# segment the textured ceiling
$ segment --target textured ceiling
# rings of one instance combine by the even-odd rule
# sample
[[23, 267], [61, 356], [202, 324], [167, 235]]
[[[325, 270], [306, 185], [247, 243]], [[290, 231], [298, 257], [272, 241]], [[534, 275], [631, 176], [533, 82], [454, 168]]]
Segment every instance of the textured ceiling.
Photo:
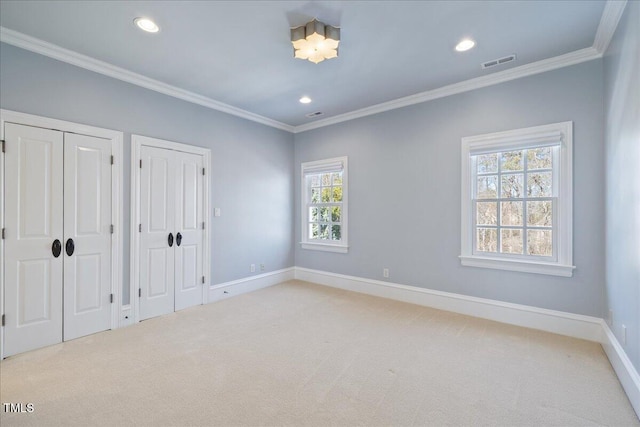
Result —
[[[604, 7], [605, 1], [217, 1], [1, 1], [0, 6], [0, 25], [4, 27], [261, 116], [292, 126], [304, 125], [313, 121], [304, 115], [321, 110], [323, 119], [462, 81], [564, 54], [592, 46]], [[294, 59], [288, 29], [315, 18], [341, 28], [340, 57], [317, 64]], [[138, 15], [153, 18], [162, 30], [156, 34], [143, 33], [132, 24]], [[518, 61], [485, 70], [480, 68], [480, 63], [515, 53]], [[462, 37], [471, 37], [477, 41], [477, 47], [466, 53], [455, 53], [454, 46]], [[314, 101], [306, 106], [297, 101], [303, 95], [309, 95]]]

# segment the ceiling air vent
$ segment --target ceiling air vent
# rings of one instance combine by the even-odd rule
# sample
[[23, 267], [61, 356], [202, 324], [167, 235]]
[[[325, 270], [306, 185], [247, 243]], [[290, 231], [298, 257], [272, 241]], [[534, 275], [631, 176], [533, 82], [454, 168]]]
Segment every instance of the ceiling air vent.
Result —
[[490, 68], [495, 66], [504, 64], [516, 60], [516, 54], [512, 54], [501, 58], [489, 61], [486, 62], [481, 64], [482, 69]]
[[306, 113], [306, 117], [311, 118], [320, 116], [324, 114], [325, 113], [321, 112], [317, 111], [319, 112], [315, 112], [307, 114]]

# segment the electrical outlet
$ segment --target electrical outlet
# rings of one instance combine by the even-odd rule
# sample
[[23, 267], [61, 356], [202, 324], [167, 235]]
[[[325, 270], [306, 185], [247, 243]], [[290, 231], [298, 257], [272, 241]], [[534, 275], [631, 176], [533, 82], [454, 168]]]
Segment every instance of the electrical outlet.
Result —
[[250, 272], [252, 272], [252, 273], [256, 271], [256, 266], [255, 264], [251, 264], [250, 267]]
[[265, 271], [265, 264], [260, 264], [260, 271]]
[[383, 277], [385, 278], [389, 278], [389, 270], [388, 268], [384, 268], [383, 271]]
[[220, 217], [221, 215], [221, 209], [219, 208], [214, 208], [214, 216], [216, 217]]

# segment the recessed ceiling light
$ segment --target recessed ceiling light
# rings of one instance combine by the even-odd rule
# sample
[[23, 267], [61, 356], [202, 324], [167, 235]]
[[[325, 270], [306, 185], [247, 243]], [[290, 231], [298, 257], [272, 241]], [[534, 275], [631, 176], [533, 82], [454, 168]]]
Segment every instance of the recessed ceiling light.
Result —
[[151, 20], [147, 18], [139, 17], [134, 19], [134, 23], [141, 29], [147, 32], [155, 33], [159, 31], [159, 27]]
[[462, 40], [456, 45], [455, 50], [459, 52], [463, 52], [468, 50], [474, 47], [476, 42], [472, 40], [467, 38]]
[[307, 104], [312, 102], [311, 98], [307, 97], [309, 96], [304, 96], [299, 99], [299, 101], [300, 103]]

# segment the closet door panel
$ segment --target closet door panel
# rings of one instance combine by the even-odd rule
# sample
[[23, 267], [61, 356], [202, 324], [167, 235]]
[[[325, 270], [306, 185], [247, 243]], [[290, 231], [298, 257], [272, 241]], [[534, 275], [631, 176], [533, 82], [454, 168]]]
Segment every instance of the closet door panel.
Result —
[[8, 356], [62, 341], [62, 293], [63, 267], [62, 256], [53, 257], [54, 242], [63, 240], [63, 205], [62, 201], [63, 187], [63, 134], [57, 131], [7, 123], [5, 127], [6, 150], [5, 155], [5, 311], [5, 332], [4, 353]]
[[174, 311], [174, 269], [175, 255], [174, 251], [175, 241], [175, 192], [176, 186], [175, 179], [176, 171], [173, 157], [174, 153], [168, 150], [151, 147], [143, 146], [141, 150], [142, 167], [140, 189], [140, 212], [141, 222], [140, 243], [140, 319], [142, 320]]
[[[64, 339], [68, 340], [109, 329], [111, 325], [110, 295], [111, 291], [111, 141], [100, 138], [68, 133], [65, 135], [64, 152], [64, 232], [65, 238], [63, 255], [64, 259]], [[73, 253], [69, 254], [67, 245], [73, 241]]]
[[204, 177], [202, 173], [203, 160], [201, 155], [181, 153], [176, 158], [178, 171], [177, 180], [178, 185], [176, 211], [176, 230], [181, 234], [181, 242], [176, 247], [176, 258], [175, 309], [178, 310], [203, 303], [202, 268], [203, 228], [202, 228], [204, 207], [203, 202], [203, 193]]

